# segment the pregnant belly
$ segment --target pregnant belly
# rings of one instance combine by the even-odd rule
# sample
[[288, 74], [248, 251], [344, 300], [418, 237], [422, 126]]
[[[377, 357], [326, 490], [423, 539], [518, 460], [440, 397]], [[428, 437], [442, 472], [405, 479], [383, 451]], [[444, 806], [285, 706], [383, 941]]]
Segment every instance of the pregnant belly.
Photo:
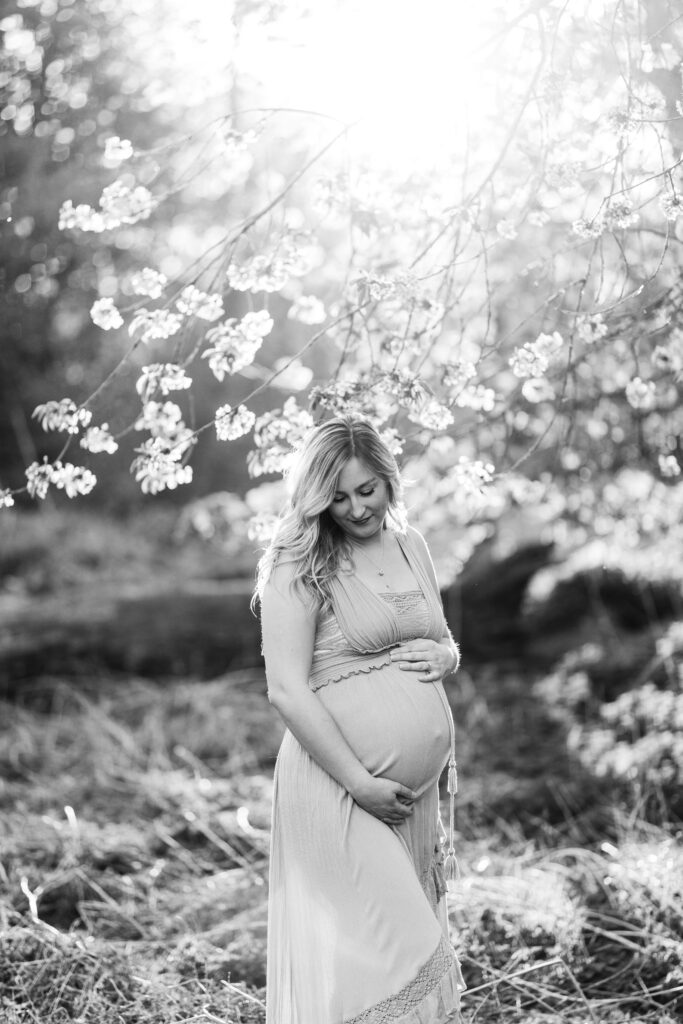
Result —
[[322, 687], [317, 694], [334, 719], [351, 748], [362, 763], [373, 775], [387, 777], [417, 791], [425, 788], [438, 777], [448, 759], [450, 744], [449, 720], [436, 685], [419, 682], [416, 673], [404, 672], [393, 664], [368, 673], [359, 674]]

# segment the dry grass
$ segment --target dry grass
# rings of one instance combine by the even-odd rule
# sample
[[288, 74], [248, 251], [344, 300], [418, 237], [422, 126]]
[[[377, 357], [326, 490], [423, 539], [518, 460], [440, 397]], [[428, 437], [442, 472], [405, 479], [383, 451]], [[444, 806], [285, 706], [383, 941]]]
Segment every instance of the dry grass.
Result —
[[[93, 679], [89, 694], [58, 679], [44, 679], [24, 691], [23, 704], [0, 707], [0, 818], [4, 835], [0, 857], [0, 1017], [9, 1024], [166, 1024], [263, 1022], [267, 855], [272, 765], [280, 734], [256, 673], [242, 672], [216, 681], [154, 684], [137, 680]], [[522, 1021], [526, 1024], [620, 1024], [627, 1021], [672, 1024], [683, 1012], [683, 848], [669, 829], [646, 825], [613, 810], [607, 790], [600, 813], [609, 843], [596, 839], [596, 816], [584, 838], [579, 817], [532, 831], [510, 815], [483, 826], [464, 800], [461, 821], [463, 882], [450, 907], [453, 933], [470, 989], [464, 1002], [466, 1024]]]

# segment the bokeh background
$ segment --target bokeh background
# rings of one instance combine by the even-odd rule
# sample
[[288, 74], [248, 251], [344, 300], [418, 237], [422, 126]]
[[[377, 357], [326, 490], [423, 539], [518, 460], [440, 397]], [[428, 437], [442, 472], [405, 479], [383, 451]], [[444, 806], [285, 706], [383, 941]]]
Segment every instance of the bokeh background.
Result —
[[266, 699], [257, 618], [248, 610], [256, 561], [284, 497], [282, 470], [306, 426], [336, 412], [370, 416], [395, 449], [404, 471], [408, 514], [432, 547], [449, 624], [463, 649], [463, 668], [447, 685], [458, 731], [460, 888], [449, 904], [452, 934], [469, 985], [464, 1020], [673, 1024], [683, 1012], [683, 558], [681, 473], [683, 20], [675, 0], [582, 0], [503, 3], [234, 0], [8, 0], [0, 16], [0, 923], [0, 1007], [7, 1022], [262, 1022], [271, 773], [283, 729]]

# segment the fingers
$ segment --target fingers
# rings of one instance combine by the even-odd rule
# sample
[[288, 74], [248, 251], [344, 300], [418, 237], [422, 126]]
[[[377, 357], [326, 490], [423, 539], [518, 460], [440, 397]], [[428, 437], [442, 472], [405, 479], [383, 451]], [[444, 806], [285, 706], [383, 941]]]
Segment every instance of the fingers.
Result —
[[417, 794], [413, 791], [407, 787], [401, 784], [398, 784], [398, 788], [396, 792], [397, 797], [401, 797], [408, 801], [412, 802], [417, 798]]

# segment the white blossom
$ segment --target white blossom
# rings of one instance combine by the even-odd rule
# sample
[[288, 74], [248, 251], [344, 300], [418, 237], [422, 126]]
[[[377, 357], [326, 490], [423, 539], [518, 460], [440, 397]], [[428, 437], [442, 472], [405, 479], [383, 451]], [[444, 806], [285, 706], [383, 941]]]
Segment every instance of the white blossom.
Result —
[[516, 376], [523, 378], [538, 378], [543, 376], [547, 370], [552, 360], [561, 350], [563, 346], [563, 340], [558, 331], [551, 334], [541, 333], [535, 341], [526, 343], [515, 351], [509, 361], [511, 367]]
[[150, 438], [135, 450], [139, 453], [131, 465], [131, 470], [144, 493], [156, 494], [166, 489], [174, 490], [177, 486], [191, 483], [193, 476], [193, 467], [180, 463], [182, 452], [178, 449], [169, 449], [163, 438]]
[[530, 212], [527, 219], [529, 224], [533, 226], [542, 227], [548, 222], [550, 218], [547, 212], [541, 209]]
[[636, 224], [639, 219], [639, 215], [633, 211], [633, 204], [631, 200], [623, 195], [618, 197], [612, 197], [608, 202], [603, 215], [603, 221], [608, 230], [624, 229]]
[[143, 406], [142, 413], [135, 422], [134, 429], [139, 430], [149, 430], [153, 436], [173, 437], [182, 423], [182, 411], [176, 403], [169, 401], [162, 403], [154, 401], [147, 401]]
[[13, 507], [15, 503], [13, 498], [12, 493], [9, 489], [0, 489], [0, 509]]
[[259, 512], [252, 516], [248, 522], [247, 529], [247, 536], [250, 541], [260, 545], [265, 546], [269, 543], [275, 531], [279, 517], [272, 513], [264, 512]]
[[236, 290], [256, 292], [262, 291], [269, 292], [279, 291], [291, 277], [304, 276], [312, 267], [312, 251], [311, 240], [305, 235], [292, 233], [282, 237], [270, 253], [260, 253], [238, 264], [231, 263], [228, 268], [226, 274], [230, 286]]
[[144, 186], [130, 186], [118, 179], [103, 190], [100, 201], [103, 216], [108, 227], [116, 227], [120, 224], [132, 224], [149, 217], [156, 204], [151, 192]]
[[25, 475], [27, 480], [27, 491], [32, 498], [45, 499], [51, 482], [53, 467], [45, 459], [42, 464], [35, 461], [28, 466], [25, 471]]
[[194, 315], [202, 319], [215, 322], [224, 313], [222, 296], [215, 293], [206, 293], [192, 285], [187, 285], [176, 302], [178, 310], [188, 316]]
[[394, 428], [388, 428], [379, 431], [381, 439], [391, 453], [395, 456], [401, 455], [403, 451], [405, 440]]
[[100, 209], [95, 209], [86, 204], [75, 206], [71, 200], [66, 200], [61, 206], [59, 216], [59, 229], [77, 228], [84, 231], [101, 232], [115, 228], [123, 224], [132, 224], [149, 217], [156, 204], [155, 200], [150, 191], [144, 186], [130, 186], [118, 179], [103, 190], [100, 200]]
[[671, 454], [660, 454], [658, 460], [659, 468], [662, 476], [670, 478], [681, 475], [681, 468], [675, 456]]
[[469, 408], [475, 411], [490, 412], [494, 409], [496, 398], [495, 391], [482, 385], [467, 385], [460, 391], [455, 400], [456, 406], [460, 408]]
[[255, 414], [243, 404], [234, 409], [231, 405], [227, 404], [217, 408], [215, 416], [215, 429], [219, 440], [234, 440], [248, 433], [254, 425], [256, 418]]
[[508, 240], [512, 240], [517, 237], [517, 230], [513, 221], [505, 219], [503, 219], [496, 224], [496, 231], [501, 238]]
[[434, 396], [427, 396], [424, 400], [411, 404], [408, 409], [408, 415], [411, 420], [424, 428], [437, 431], [444, 430], [454, 422], [453, 416], [449, 409], [443, 405]]
[[455, 362], [444, 364], [442, 380], [445, 387], [452, 390], [457, 391], [461, 390], [466, 384], [476, 376], [476, 369], [475, 364], [469, 361], [460, 360]]
[[605, 224], [601, 218], [596, 218], [590, 221], [584, 218], [579, 218], [573, 222], [572, 227], [574, 234], [583, 239], [593, 239], [598, 237], [604, 232]]
[[104, 297], [95, 301], [91, 308], [90, 313], [91, 318], [94, 324], [104, 330], [116, 329], [122, 326], [124, 321], [119, 311], [114, 304], [113, 299], [108, 297]]
[[299, 407], [294, 396], [286, 400], [282, 409], [275, 409], [259, 417], [254, 424], [254, 435], [255, 449], [248, 453], [247, 460], [248, 469], [251, 476], [256, 477], [265, 474], [285, 472], [293, 459], [294, 451], [313, 424], [312, 418], [307, 411]]
[[165, 309], [150, 310], [141, 308], [129, 325], [129, 335], [134, 336], [139, 330], [141, 341], [146, 342], [157, 340], [163, 340], [174, 335], [179, 331], [182, 324], [182, 317], [178, 314]]
[[226, 374], [234, 374], [253, 362], [256, 353], [261, 346], [264, 338], [269, 334], [273, 326], [273, 320], [265, 310], [247, 313], [240, 321], [232, 318], [207, 331], [206, 339], [211, 345], [202, 354], [202, 358], [207, 358], [212, 372], [220, 382]]
[[667, 220], [674, 221], [683, 213], [683, 198], [677, 194], [667, 192], [661, 195], [659, 199], [659, 204]]
[[181, 366], [171, 363], [156, 363], [143, 366], [141, 375], [136, 383], [136, 389], [144, 403], [150, 400], [159, 389], [164, 396], [172, 391], [189, 389], [192, 384], [191, 378], [186, 375], [185, 371]]
[[653, 351], [652, 358], [653, 365], [662, 370], [670, 372], [679, 372], [683, 366], [683, 362], [680, 353], [669, 347], [658, 345]]
[[295, 300], [288, 311], [287, 315], [289, 319], [296, 320], [307, 325], [315, 325], [323, 323], [327, 315], [323, 304], [316, 296], [305, 296], [301, 295]]
[[86, 430], [84, 435], [80, 440], [80, 446], [92, 453], [100, 453], [105, 452], [112, 455], [118, 448], [118, 444], [110, 433], [108, 423], [104, 423], [100, 426], [94, 426], [90, 427]]
[[73, 465], [72, 463], [56, 461], [51, 468], [50, 482], [59, 489], [63, 489], [69, 498], [90, 493], [98, 482], [95, 474], [85, 467]]
[[146, 267], [135, 273], [131, 278], [131, 288], [135, 294], [144, 296], [155, 299], [160, 297], [164, 289], [168, 282], [166, 275], [152, 268]]
[[74, 402], [67, 397], [59, 401], [52, 400], [38, 406], [33, 410], [32, 417], [38, 419], [43, 430], [47, 431], [54, 430], [71, 434], [77, 434], [82, 426], [87, 426], [92, 418], [92, 413], [84, 408], [78, 408]]
[[582, 315], [577, 318], [576, 323], [576, 329], [578, 337], [586, 344], [592, 344], [601, 338], [606, 336], [608, 332], [608, 327], [600, 313], [591, 315]]
[[555, 396], [555, 392], [551, 385], [545, 378], [539, 377], [535, 377], [525, 380], [522, 389], [522, 395], [528, 401], [535, 404], [540, 402], [551, 401]]
[[108, 163], [113, 164], [117, 164], [130, 159], [133, 155], [133, 150], [132, 143], [127, 139], [122, 139], [117, 136], [110, 136], [105, 143], [104, 160]]
[[640, 377], [634, 377], [626, 386], [625, 392], [627, 400], [633, 409], [647, 411], [653, 408], [655, 403], [655, 383], [651, 381], [644, 382]]

